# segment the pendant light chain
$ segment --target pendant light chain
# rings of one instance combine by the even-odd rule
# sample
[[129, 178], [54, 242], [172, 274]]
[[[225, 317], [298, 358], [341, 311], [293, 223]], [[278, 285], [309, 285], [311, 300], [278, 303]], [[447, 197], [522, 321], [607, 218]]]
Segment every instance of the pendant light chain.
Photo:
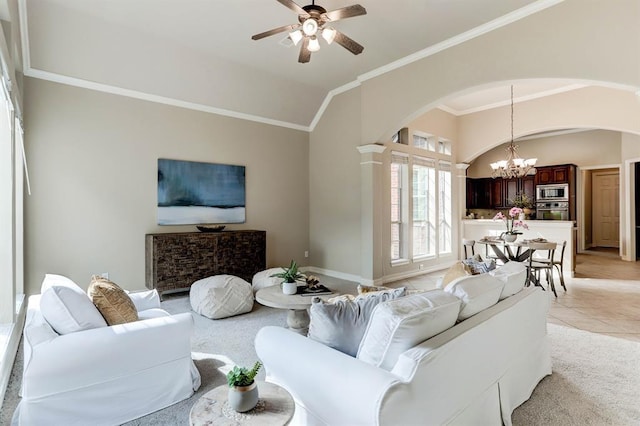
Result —
[[511, 85], [511, 142], [512, 146], [514, 142], [514, 109], [513, 90], [513, 85]]
[[535, 174], [536, 171], [534, 167], [536, 163], [537, 159], [534, 158], [525, 160], [520, 158], [517, 153], [517, 148], [514, 142], [514, 88], [511, 84], [510, 89], [511, 124], [510, 128], [511, 132], [511, 141], [506, 149], [507, 153], [507, 159], [495, 162], [490, 164], [492, 171], [492, 177], [496, 178], [497, 177], [509, 178], [522, 177], [528, 174]]

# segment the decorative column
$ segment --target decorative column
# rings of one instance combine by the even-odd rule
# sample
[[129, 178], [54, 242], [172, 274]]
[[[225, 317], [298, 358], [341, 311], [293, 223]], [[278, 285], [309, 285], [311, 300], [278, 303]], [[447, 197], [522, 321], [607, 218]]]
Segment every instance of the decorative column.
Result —
[[381, 213], [384, 206], [383, 181], [384, 175], [382, 155], [386, 148], [385, 146], [376, 144], [368, 144], [357, 147], [361, 155], [361, 246], [360, 250], [361, 256], [361, 271], [362, 283], [372, 285], [375, 279], [382, 276], [382, 228]]
[[[456, 213], [460, 219], [463, 219], [466, 214], [466, 171], [470, 165], [466, 163], [456, 163], [457, 187], [457, 192], [458, 194], [456, 208], [453, 212], [454, 218]], [[464, 258], [462, 242], [462, 238], [464, 238], [462, 220], [457, 220], [458, 225], [457, 230], [452, 237], [453, 239], [453, 245], [452, 250], [459, 253], [458, 258]]]

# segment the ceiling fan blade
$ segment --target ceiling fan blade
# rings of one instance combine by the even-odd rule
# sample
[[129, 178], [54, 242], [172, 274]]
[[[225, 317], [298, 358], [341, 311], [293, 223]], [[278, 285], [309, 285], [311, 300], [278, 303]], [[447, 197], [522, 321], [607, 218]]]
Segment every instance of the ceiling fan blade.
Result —
[[251, 37], [253, 40], [257, 40], [273, 35], [287, 31], [287, 32], [292, 31], [297, 28], [300, 27], [300, 24], [290, 24], [292, 25], [287, 25], [280, 27], [261, 33], [254, 35]]
[[307, 63], [310, 61], [311, 53], [308, 49], [309, 38], [305, 37], [301, 46], [299, 56], [298, 62], [301, 63]]
[[364, 15], [367, 13], [365, 8], [358, 4], [349, 6], [324, 13], [322, 16], [330, 21], [335, 21], [348, 18]]
[[364, 47], [339, 31], [336, 31], [335, 39], [333, 40], [348, 50], [355, 55], [362, 53]]
[[300, 15], [303, 15], [308, 16], [308, 13], [300, 6], [296, 3], [291, 0], [276, 0], [280, 3], [291, 10]]

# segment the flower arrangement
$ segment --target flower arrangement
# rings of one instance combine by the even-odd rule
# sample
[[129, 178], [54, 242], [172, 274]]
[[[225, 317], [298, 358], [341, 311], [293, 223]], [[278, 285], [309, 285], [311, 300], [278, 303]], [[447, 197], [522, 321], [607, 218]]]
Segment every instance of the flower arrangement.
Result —
[[531, 209], [533, 206], [533, 199], [526, 194], [524, 193], [518, 193], [512, 200], [508, 200], [516, 207], [525, 208]]
[[519, 207], [512, 207], [509, 211], [506, 217], [502, 212], [498, 212], [494, 217], [493, 220], [503, 220], [505, 223], [507, 229], [506, 234], [521, 234], [523, 233], [514, 229], [520, 227], [524, 229], [529, 229], [527, 224], [520, 220], [516, 220], [520, 215], [523, 211], [523, 209]]

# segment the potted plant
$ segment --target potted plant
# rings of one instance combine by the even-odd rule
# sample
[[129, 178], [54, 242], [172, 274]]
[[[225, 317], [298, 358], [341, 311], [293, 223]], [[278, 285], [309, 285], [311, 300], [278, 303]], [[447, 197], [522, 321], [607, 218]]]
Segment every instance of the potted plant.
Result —
[[231, 408], [238, 412], [245, 412], [254, 408], [258, 401], [258, 390], [257, 385], [254, 379], [262, 365], [260, 361], [256, 361], [252, 369], [248, 369], [244, 367], [235, 366], [232, 370], [227, 373], [227, 382], [229, 386], [228, 401]]
[[523, 209], [519, 207], [512, 207], [506, 217], [502, 212], [498, 212], [494, 217], [493, 220], [503, 220], [505, 223], [507, 231], [501, 234], [501, 239], [507, 242], [512, 242], [516, 240], [518, 234], [523, 234], [515, 228], [520, 227], [524, 229], [528, 229], [528, 225], [521, 220], [515, 218], [519, 218], [520, 214], [523, 213]]
[[[532, 209], [534, 206], [533, 199], [524, 193], [518, 193], [510, 202], [514, 207], [518, 207], [522, 209], [522, 211], [526, 218], [530, 216], [533, 211]], [[525, 218], [520, 218], [523, 219]]]
[[275, 277], [283, 279], [282, 285], [282, 289], [283, 293], [289, 295], [296, 294], [297, 290], [297, 281], [306, 277], [298, 271], [298, 266], [294, 260], [291, 260], [291, 265], [287, 268], [283, 267], [283, 272], [276, 273], [271, 275], [271, 277]]

